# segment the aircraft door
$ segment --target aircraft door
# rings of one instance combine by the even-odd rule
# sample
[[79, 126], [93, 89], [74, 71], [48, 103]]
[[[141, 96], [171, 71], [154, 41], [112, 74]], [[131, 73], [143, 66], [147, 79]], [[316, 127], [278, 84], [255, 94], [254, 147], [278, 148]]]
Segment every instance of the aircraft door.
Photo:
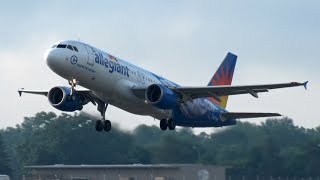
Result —
[[85, 45], [88, 55], [88, 57], [87, 64], [93, 66], [94, 64], [95, 53], [95, 49], [92, 47], [88, 45]]

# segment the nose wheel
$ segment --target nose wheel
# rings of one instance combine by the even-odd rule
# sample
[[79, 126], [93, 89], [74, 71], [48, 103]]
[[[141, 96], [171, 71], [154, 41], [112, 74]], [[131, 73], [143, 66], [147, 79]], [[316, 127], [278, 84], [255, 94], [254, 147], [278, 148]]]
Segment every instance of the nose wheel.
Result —
[[112, 126], [110, 121], [105, 119], [105, 114], [108, 104], [102, 101], [100, 101], [99, 103], [98, 101], [98, 106], [97, 110], [101, 113], [101, 120], [97, 120], [95, 126], [96, 131], [101, 132], [103, 130], [108, 132], [109, 131], [110, 131]]

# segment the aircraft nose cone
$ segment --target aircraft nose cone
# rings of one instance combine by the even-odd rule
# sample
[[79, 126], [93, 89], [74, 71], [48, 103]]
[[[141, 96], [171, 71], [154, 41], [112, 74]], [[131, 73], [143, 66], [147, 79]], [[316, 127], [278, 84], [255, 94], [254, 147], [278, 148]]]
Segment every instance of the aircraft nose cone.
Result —
[[57, 56], [55, 52], [54, 53], [54, 49], [50, 49], [46, 51], [44, 55], [44, 59], [49, 67], [50, 67], [52, 70], [57, 62]]

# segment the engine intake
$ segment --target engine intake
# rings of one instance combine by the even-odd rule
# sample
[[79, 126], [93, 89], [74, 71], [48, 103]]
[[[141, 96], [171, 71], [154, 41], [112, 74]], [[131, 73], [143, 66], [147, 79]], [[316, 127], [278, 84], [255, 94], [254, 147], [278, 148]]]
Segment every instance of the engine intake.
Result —
[[79, 94], [75, 92], [72, 96], [70, 95], [71, 89], [72, 88], [64, 87], [54, 87], [48, 92], [48, 96], [47, 96], [49, 101], [52, 106], [62, 111], [72, 112], [76, 110], [82, 110], [83, 106], [82, 101], [83, 103], [83, 97]]
[[178, 98], [176, 93], [170, 89], [165, 86], [156, 84], [151, 84], [147, 89], [145, 95], [147, 102], [161, 109], [170, 109], [174, 108], [177, 104]]

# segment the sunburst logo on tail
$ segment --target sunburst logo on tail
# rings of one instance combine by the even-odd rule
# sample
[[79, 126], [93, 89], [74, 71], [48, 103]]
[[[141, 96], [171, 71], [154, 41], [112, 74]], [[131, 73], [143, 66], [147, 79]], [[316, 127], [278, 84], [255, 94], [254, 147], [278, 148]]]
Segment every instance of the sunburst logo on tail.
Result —
[[[211, 80], [209, 81], [208, 86], [231, 85], [233, 77], [233, 75], [236, 63], [237, 56], [231, 53], [228, 53], [224, 60], [218, 69], [215, 73]], [[228, 97], [229, 96], [223, 96], [221, 97], [220, 98], [221, 101], [220, 101], [213, 97], [209, 97], [209, 100], [219, 105], [224, 108], [226, 108]]]

